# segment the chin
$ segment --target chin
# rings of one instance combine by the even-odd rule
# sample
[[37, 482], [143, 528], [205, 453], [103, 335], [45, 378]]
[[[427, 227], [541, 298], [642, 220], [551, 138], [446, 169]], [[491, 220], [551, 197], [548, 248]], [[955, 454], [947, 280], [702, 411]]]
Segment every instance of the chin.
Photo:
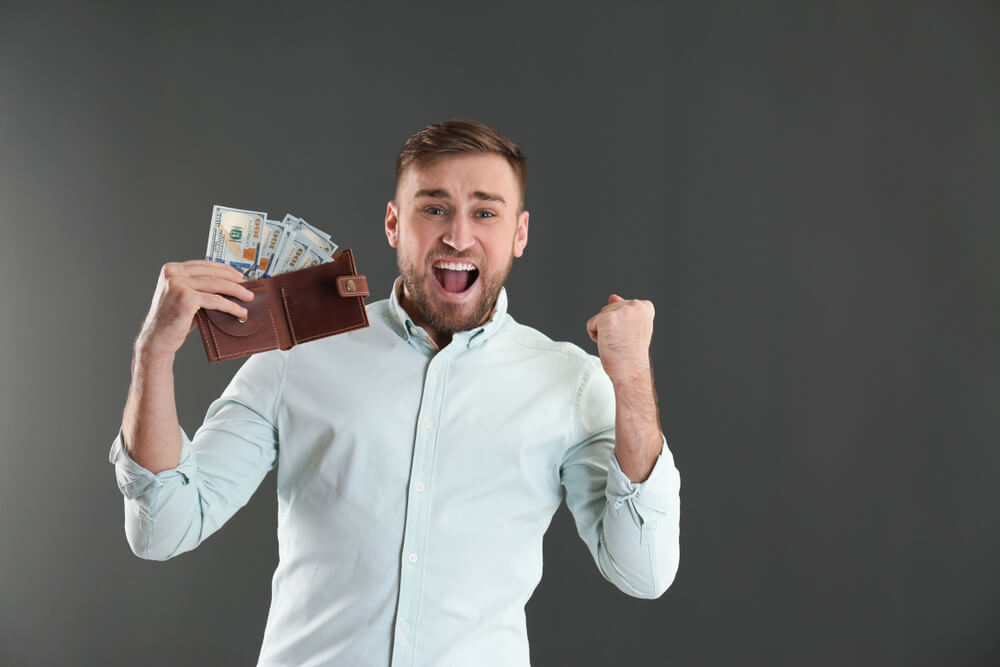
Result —
[[404, 276], [410, 298], [429, 327], [439, 332], [451, 334], [474, 328], [484, 320], [492, 310], [496, 300], [496, 294], [490, 294], [491, 290], [485, 290], [481, 279], [476, 281], [461, 293], [454, 293], [447, 291], [434, 276], [430, 275], [421, 281], [411, 281]]
[[[502, 272], [492, 273], [485, 271], [481, 264], [459, 260], [434, 260], [422, 270], [404, 260], [400, 253], [398, 261], [407, 295], [428, 326], [437, 331], [450, 334], [474, 328], [486, 320], [492, 311], [499, 293], [509, 274], [511, 263]], [[442, 272], [440, 262], [474, 265], [475, 270], [469, 271], [465, 281], [456, 281], [454, 275], [448, 276]]]
[[483, 299], [471, 299], [458, 302], [434, 294], [431, 298], [422, 304], [418, 303], [418, 307], [423, 305], [423, 316], [433, 328], [444, 333], [455, 333], [473, 328], [481, 322], [492, 309], [495, 299], [486, 304]]

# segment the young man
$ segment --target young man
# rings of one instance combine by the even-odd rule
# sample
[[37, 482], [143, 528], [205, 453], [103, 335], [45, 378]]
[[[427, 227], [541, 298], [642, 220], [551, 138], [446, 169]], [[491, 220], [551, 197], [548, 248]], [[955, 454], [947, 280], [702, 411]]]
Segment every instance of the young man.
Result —
[[250, 358], [208, 410], [205, 422], [191, 441], [177, 425], [171, 366], [200, 306], [245, 315], [243, 307], [219, 295], [252, 298], [235, 269], [203, 260], [164, 265], [149, 314], [136, 341], [132, 383], [120, 432], [109, 453], [125, 500], [126, 534], [136, 555], [163, 560], [196, 547], [243, 506], [269, 470], [277, 465], [279, 559], [259, 665], [528, 665], [524, 606], [541, 577], [543, 535], [565, 491], [577, 528], [603, 576], [632, 597], [656, 598], [671, 584], [678, 564], [679, 478], [658, 421], [648, 350], [652, 332], [653, 304], [614, 296], [586, 325], [598, 347], [600, 359], [518, 323], [508, 313], [504, 281], [527, 244], [529, 213], [524, 209], [525, 161], [517, 145], [479, 123], [455, 121], [429, 126], [409, 139], [397, 159], [397, 190], [385, 213], [385, 230], [401, 270], [389, 298], [368, 305], [371, 327]]

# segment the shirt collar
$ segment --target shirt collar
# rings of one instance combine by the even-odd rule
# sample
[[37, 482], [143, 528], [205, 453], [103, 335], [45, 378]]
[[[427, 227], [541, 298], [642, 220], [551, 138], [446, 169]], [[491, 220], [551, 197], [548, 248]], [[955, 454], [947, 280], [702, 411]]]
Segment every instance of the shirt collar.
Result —
[[[452, 338], [452, 344], [456, 343], [461, 347], [471, 347], [480, 345], [493, 336], [500, 328], [506, 319], [508, 302], [505, 287], [501, 287], [492, 315], [486, 322], [472, 329], [455, 333]], [[404, 338], [412, 342], [414, 338], [420, 339], [436, 350], [436, 345], [424, 329], [416, 325], [402, 306], [399, 299], [402, 289], [402, 279], [400, 275], [394, 282], [391, 290], [389, 311], [393, 319], [399, 326]]]

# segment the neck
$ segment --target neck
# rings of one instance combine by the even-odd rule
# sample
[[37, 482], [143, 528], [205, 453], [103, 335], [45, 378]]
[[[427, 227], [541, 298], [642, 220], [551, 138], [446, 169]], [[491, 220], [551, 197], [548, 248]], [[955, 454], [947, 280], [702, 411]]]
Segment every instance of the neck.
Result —
[[400, 305], [408, 315], [414, 324], [422, 328], [426, 331], [437, 348], [439, 350], [448, 345], [451, 341], [452, 337], [451, 333], [439, 330], [433, 327], [423, 318], [419, 308], [413, 302], [408, 295], [405, 285], [401, 284], [398, 296]]
[[[404, 283], [400, 280], [400, 287], [397, 296], [401, 306], [415, 324], [425, 330], [439, 350], [448, 345], [451, 341], [453, 336], [452, 332], [442, 331], [430, 325], [423, 317], [419, 309], [409, 296]], [[487, 314], [477, 323], [468, 328], [474, 328], [482, 325], [491, 318], [496, 308], [496, 301]]]

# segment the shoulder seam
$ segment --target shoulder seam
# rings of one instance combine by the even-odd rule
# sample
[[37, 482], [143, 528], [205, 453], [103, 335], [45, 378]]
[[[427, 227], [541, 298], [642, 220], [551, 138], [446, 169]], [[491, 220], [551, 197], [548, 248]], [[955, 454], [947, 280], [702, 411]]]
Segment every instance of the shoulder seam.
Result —
[[[579, 356], [586, 360], [590, 359], [591, 355], [574, 343], [567, 341], [556, 341], [535, 329], [512, 320], [510, 321], [516, 326], [512, 328], [512, 337], [515, 343], [523, 347], [537, 350], [553, 352], [566, 356]], [[529, 330], [536, 333], [549, 342], [545, 345], [538, 345], [530, 343], [522, 339], [520, 332], [521, 328]]]
[[589, 383], [595, 369], [595, 365], [592, 359], [588, 358], [583, 370], [575, 396], [573, 409], [574, 421], [574, 433], [572, 439], [574, 442], [579, 442], [583, 435], [583, 423], [580, 408], [582, 401], [583, 394]]

